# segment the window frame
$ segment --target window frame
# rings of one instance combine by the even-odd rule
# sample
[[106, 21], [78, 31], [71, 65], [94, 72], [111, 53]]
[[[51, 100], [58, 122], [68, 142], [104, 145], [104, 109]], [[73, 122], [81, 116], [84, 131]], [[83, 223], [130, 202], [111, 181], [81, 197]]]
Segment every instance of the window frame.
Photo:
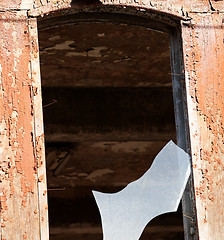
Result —
[[[181, 30], [181, 25], [180, 18], [169, 14], [151, 10], [142, 10], [130, 7], [106, 6], [98, 6], [96, 7], [85, 7], [81, 9], [75, 8], [71, 8], [49, 13], [48, 15], [41, 16], [37, 17], [38, 29], [63, 24], [67, 24], [77, 22], [99, 22], [122, 23], [141, 26], [168, 33], [170, 37], [171, 73], [172, 71], [172, 83], [174, 106], [175, 119], [177, 139], [177, 145], [187, 152], [191, 156], [189, 125], [187, 106], [186, 90], [184, 69]], [[193, 177], [191, 174], [182, 199], [183, 220], [185, 240], [198, 240], [197, 225], [193, 178]]]

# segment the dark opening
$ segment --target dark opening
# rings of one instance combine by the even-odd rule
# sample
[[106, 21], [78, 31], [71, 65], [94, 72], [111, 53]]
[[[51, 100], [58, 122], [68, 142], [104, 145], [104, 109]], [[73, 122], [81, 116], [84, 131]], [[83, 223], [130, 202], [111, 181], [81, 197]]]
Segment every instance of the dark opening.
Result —
[[[176, 137], [170, 61], [169, 34], [144, 27], [126, 23], [94, 21], [84, 22], [75, 21], [63, 24], [52, 24], [39, 28], [39, 40], [45, 129], [50, 229], [50, 240], [74, 239], [97, 240], [103, 239], [99, 212], [91, 191], [96, 190], [104, 192], [116, 192], [122, 189], [129, 183], [139, 178], [147, 171], [156, 155], [170, 139], [176, 141]], [[177, 240], [184, 239], [181, 208], [177, 213], [167, 214], [155, 218], [144, 231], [141, 240], [157, 240], [168, 239]]]

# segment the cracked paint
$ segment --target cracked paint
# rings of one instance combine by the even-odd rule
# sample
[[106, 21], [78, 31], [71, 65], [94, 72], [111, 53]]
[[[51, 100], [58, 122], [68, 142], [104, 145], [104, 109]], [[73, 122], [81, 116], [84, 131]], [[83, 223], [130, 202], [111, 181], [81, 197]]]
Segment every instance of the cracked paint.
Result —
[[[1, 14], [2, 21], [0, 22], [1, 32], [0, 47], [1, 81], [0, 96], [1, 96], [0, 105], [1, 112], [0, 121], [1, 140], [0, 145], [0, 156], [1, 202], [1, 235], [2, 239], [22, 239], [22, 235], [26, 230], [28, 239], [39, 239], [39, 229], [38, 216], [32, 215], [33, 209], [38, 207], [38, 200], [36, 195], [37, 191], [37, 177], [34, 169], [36, 164], [34, 155], [33, 132], [33, 119], [31, 89], [30, 56], [29, 41], [29, 36], [26, 34], [28, 30], [26, 12], [20, 11], [18, 12], [7, 12]], [[32, 228], [32, 232], [29, 231], [28, 223], [33, 222]], [[20, 229], [16, 228], [20, 224]], [[6, 220], [11, 218], [11, 221]]]
[[[40, 91], [40, 85], [32, 86], [34, 79], [30, 78], [39, 72], [37, 34], [32, 38], [27, 26], [28, 16], [38, 16], [62, 9], [74, 7], [74, 1], [68, 0], [12, 0], [0, 2], [1, 15], [0, 61], [0, 171], [1, 233], [1, 239], [48, 239], [40, 236], [39, 220], [47, 221], [43, 213], [39, 214], [37, 190], [37, 184], [41, 185], [45, 181], [42, 173], [37, 176], [38, 169], [44, 167], [44, 143], [42, 119], [36, 115], [42, 111], [33, 106], [33, 100], [41, 108]], [[183, 33], [184, 61], [188, 102], [188, 107], [194, 178], [199, 234], [200, 239], [224, 239], [223, 225], [224, 221], [223, 207], [224, 165], [223, 155], [224, 151], [224, 145], [223, 141], [224, 131], [223, 121], [224, 115], [224, 88], [222, 82], [224, 71], [223, 16], [224, 6], [223, 1], [203, 0], [161, 0], [157, 1], [133, 0], [104, 0], [99, 2], [107, 6], [121, 6], [125, 9], [132, 6], [142, 9], [142, 13], [148, 9], [162, 12], [184, 20], [191, 19], [190, 24], [183, 20], [182, 29]], [[90, 57], [101, 57], [101, 51], [106, 49], [94, 48], [88, 53]], [[91, 172], [93, 180], [101, 174], [110, 174], [110, 169], [101, 169], [101, 172]], [[70, 48], [68, 42], [63, 45], [55, 45], [58, 49]], [[40, 195], [46, 195], [46, 191], [42, 185]], [[35, 126], [37, 130], [34, 134], [34, 114], [36, 118]], [[124, 147], [125, 151], [131, 151], [131, 148]], [[34, 7], [30, 12], [22, 11]], [[36, 143], [34, 140], [36, 132], [38, 137]], [[53, 38], [49, 41], [59, 40], [59, 38]], [[97, 36], [103, 38], [103, 32]], [[76, 54], [73, 48], [70, 54]], [[31, 60], [30, 51], [34, 59]], [[79, 54], [87, 54], [86, 51]], [[114, 151], [120, 151], [116, 147]]]
[[224, 72], [223, 54], [224, 50], [223, 40], [223, 32], [220, 24], [224, 14], [216, 14], [214, 15], [192, 16], [194, 19], [192, 27], [183, 26], [184, 34], [183, 36], [184, 40], [185, 65], [188, 77], [186, 79], [188, 95], [188, 103], [192, 153], [192, 159], [194, 167], [194, 176], [196, 203], [197, 213], [198, 211], [199, 236], [201, 239], [222, 238], [224, 235], [224, 231], [220, 230], [219, 225], [213, 224], [215, 222], [223, 222], [224, 218], [222, 210], [224, 195], [220, 189], [219, 185], [224, 179], [223, 173], [224, 163], [223, 151], [224, 147], [223, 139], [224, 129], [222, 124], [224, 115], [223, 106], [224, 103], [223, 98], [224, 90], [221, 84]]
[[20, 7], [20, 9], [27, 10], [31, 9], [33, 5], [33, 0], [22, 0]]

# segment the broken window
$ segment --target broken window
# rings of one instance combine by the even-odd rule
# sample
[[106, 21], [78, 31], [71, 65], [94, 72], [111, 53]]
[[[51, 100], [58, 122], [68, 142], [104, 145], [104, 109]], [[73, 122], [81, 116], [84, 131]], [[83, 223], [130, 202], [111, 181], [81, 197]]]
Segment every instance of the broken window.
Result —
[[177, 146], [170, 140], [155, 158], [151, 167], [142, 177], [133, 182], [128, 184], [124, 189], [116, 193], [104, 193], [93, 191], [93, 193], [100, 211], [103, 230], [103, 239], [108, 240], [120, 239], [121, 240], [138, 240], [140, 237], [146, 225], [154, 218], [165, 213], [177, 211], [178, 206], [187, 183], [190, 173], [190, 160], [189, 155]]
[[[39, 41], [45, 129], [47, 168], [50, 229], [50, 240], [73, 239], [82, 239], [89, 240], [102, 239], [102, 232], [100, 216], [96, 203], [92, 194], [92, 190], [113, 193], [123, 189], [127, 184], [140, 178], [149, 168], [154, 158], [170, 139], [176, 142], [176, 136], [172, 88], [169, 40], [169, 33], [157, 31], [145, 26], [129, 23], [127, 16], [125, 22], [119, 21], [115, 13], [115, 21], [95, 20], [78, 20], [57, 22], [53, 19], [39, 20]], [[140, 239], [166, 239], [179, 240], [184, 238], [181, 207], [177, 213], [165, 214], [154, 219], [145, 229]]]

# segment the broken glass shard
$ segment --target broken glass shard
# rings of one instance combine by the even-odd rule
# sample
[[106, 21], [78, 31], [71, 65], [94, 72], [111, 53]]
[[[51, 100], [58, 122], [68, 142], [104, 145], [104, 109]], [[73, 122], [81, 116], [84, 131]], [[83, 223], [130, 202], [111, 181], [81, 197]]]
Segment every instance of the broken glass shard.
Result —
[[149, 170], [139, 179], [127, 185], [124, 189], [117, 193], [109, 194], [93, 191], [101, 216], [103, 231], [103, 240], [138, 240], [147, 224], [154, 218], [157, 216], [165, 213], [177, 211], [177, 209], [190, 174], [190, 159], [189, 155], [171, 141], [159, 152]]

